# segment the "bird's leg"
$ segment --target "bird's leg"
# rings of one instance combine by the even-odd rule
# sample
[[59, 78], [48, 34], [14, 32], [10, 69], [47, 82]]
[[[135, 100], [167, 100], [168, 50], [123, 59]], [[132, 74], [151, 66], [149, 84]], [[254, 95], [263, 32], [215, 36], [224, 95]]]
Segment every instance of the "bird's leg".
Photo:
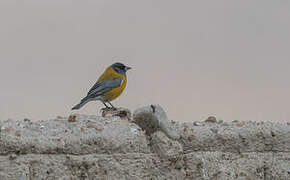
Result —
[[114, 110], [117, 110], [117, 108], [112, 105], [110, 101], [106, 101], [112, 106], [110, 107]]
[[107, 107], [102, 108], [101, 111], [107, 111], [113, 108], [111, 107], [109, 107], [103, 100], [102, 103]]
[[102, 102], [105, 106], [105, 108], [100, 109], [103, 110], [110, 109], [110, 108], [106, 103], [102, 101]]

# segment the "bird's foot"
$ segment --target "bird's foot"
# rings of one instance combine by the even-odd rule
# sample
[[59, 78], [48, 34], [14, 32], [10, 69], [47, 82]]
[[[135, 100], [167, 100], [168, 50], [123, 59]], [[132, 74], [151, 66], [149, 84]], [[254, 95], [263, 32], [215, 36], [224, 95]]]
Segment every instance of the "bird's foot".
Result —
[[114, 107], [104, 107], [106, 108], [101, 108], [101, 111], [116, 111], [118, 109]]

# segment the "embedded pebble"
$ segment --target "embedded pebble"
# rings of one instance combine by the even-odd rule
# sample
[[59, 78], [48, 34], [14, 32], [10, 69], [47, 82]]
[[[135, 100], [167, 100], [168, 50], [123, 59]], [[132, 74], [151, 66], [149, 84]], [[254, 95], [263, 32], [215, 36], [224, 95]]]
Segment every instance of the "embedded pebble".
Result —
[[21, 136], [20, 131], [16, 131], [15, 133], [15, 137], [16, 136], [20, 137]]
[[239, 122], [237, 123], [236, 124], [237, 127], [241, 127], [245, 124]]
[[17, 155], [13, 153], [13, 155], [12, 153], [9, 157], [10, 160], [13, 160], [17, 158]]
[[223, 122], [223, 120], [220, 120], [219, 119], [218, 124], [222, 124]]
[[201, 123], [196, 121], [196, 122], [193, 123], [193, 125], [197, 126], [201, 126], [202, 124]]
[[138, 134], [138, 129], [135, 127], [130, 127], [131, 132], [134, 134]]
[[183, 165], [183, 162], [181, 161], [177, 161], [175, 165], [175, 169], [179, 169], [178, 170], [182, 169]]
[[212, 123], [216, 123], [217, 122], [216, 117], [212, 116], [208, 117], [205, 121], [205, 122]]
[[215, 133], [218, 133], [218, 129], [214, 128], [211, 128], [210, 130]]
[[27, 118], [23, 118], [25, 119], [22, 121], [26, 122], [30, 122], [31, 120]]

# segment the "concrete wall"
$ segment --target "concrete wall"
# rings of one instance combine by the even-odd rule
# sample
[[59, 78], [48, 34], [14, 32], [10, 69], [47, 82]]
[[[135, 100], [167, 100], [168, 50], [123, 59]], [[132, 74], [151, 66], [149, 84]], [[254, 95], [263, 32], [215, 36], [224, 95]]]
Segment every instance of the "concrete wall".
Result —
[[67, 118], [59, 117], [52, 120], [33, 122], [27, 119], [20, 121], [5, 120], [1, 121], [0, 144], [0, 180], [53, 179], [114, 179], [118, 180], [125, 179], [240, 179], [290, 179], [290, 124], [243, 122], [223, 123], [210, 119], [206, 122], [185, 123], [169, 122], [165, 113], [160, 106], [156, 105], [137, 109], [132, 117], [127, 110], [120, 110], [116, 112], [103, 112], [104, 117], [81, 115], [77, 115]]

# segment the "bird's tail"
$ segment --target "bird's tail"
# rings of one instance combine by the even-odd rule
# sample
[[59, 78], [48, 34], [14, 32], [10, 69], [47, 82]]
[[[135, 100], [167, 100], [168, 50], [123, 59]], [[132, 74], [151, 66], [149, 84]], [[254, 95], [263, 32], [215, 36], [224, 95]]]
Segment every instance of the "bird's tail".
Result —
[[73, 107], [72, 110], [77, 110], [84, 106], [86, 104], [90, 101], [90, 98], [88, 97], [86, 97], [82, 99], [81, 102]]

